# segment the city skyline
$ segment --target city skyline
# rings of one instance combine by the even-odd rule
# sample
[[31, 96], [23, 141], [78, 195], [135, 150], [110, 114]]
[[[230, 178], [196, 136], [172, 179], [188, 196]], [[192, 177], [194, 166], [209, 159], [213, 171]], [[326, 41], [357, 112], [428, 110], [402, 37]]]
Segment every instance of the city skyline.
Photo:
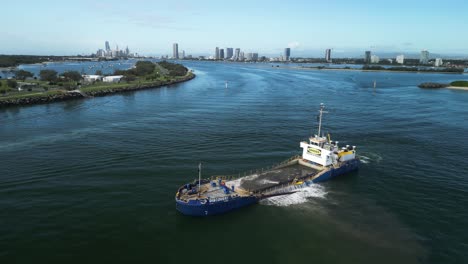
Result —
[[[202, 1], [195, 3], [185, 0], [174, 2], [163, 0], [154, 2], [142, 0], [134, 3], [116, 0], [96, 3], [88, 0], [70, 3], [50, 1], [27, 1], [28, 9], [23, 8], [24, 4], [13, 2], [6, 2], [2, 7], [7, 10], [5, 20], [21, 21], [10, 26], [0, 28], [4, 40], [0, 49], [0, 54], [65, 55], [90, 54], [107, 39], [111, 39], [118, 43], [126, 43], [144, 55], [162, 55], [171, 54], [170, 45], [177, 42], [190, 54], [212, 54], [212, 47], [239, 47], [247, 53], [258, 52], [267, 56], [282, 54], [285, 47], [289, 47], [294, 56], [305, 57], [323, 57], [324, 49], [331, 48], [335, 57], [361, 56], [363, 50], [369, 50], [373, 52], [416, 53], [426, 49], [439, 54], [468, 56], [468, 37], [456, 32], [468, 23], [463, 13], [468, 7], [468, 2], [453, 0], [423, 6], [421, 1], [410, 3], [397, 0], [390, 3], [380, 3], [378, 7], [368, 0], [348, 2], [343, 0], [338, 0], [327, 3], [312, 1], [291, 1], [287, 3], [264, 1], [253, 3], [241, 0], [227, 12], [212, 1]], [[72, 37], [74, 30], [79, 30], [78, 37]], [[292, 12], [284, 13], [284, 8], [291, 8]], [[249, 6], [250, 12], [243, 12], [245, 6]], [[67, 14], [80, 13], [76, 18]], [[141, 9], [145, 11], [128, 12]]]

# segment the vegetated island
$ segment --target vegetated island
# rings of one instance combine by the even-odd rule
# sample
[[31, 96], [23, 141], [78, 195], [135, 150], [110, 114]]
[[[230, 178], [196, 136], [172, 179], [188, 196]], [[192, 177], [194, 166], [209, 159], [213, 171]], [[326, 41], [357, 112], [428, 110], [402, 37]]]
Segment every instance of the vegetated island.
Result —
[[464, 90], [468, 90], [468, 81], [455, 81], [448, 84], [441, 83], [437, 83], [431, 82], [421, 83], [421, 84], [417, 86], [421, 88], [432, 89], [446, 88], [453, 89]]
[[392, 67], [386, 67], [369, 65], [365, 65], [361, 68], [356, 68], [346, 67], [340, 68], [336, 67], [316, 66], [303, 66], [300, 68], [304, 69], [331, 70], [339, 70], [362, 71], [374, 71], [395, 72], [405, 72], [428, 73], [456, 73], [460, 74], [464, 73], [464, 68], [431, 68], [409, 67], [400, 66]]
[[68, 71], [59, 75], [56, 71], [47, 69], [40, 72], [39, 79], [30, 72], [22, 70], [15, 71], [15, 79], [0, 79], [0, 107], [19, 105], [23, 105], [40, 104], [82, 98], [139, 90], [164, 86], [187, 81], [194, 78], [195, 74], [182, 65], [164, 61], [156, 63], [148, 61], [138, 61], [133, 68], [126, 70], [116, 70], [112, 76], [105, 76], [98, 70], [95, 75], [82, 75], [76, 71]]

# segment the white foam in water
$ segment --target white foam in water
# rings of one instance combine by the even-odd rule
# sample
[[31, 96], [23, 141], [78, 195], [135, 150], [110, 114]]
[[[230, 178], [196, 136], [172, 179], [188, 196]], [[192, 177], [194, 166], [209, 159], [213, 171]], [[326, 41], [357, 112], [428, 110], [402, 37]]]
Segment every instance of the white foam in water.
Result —
[[296, 204], [299, 204], [307, 202], [308, 198], [325, 198], [327, 193], [324, 186], [316, 184], [311, 185], [296, 189], [296, 192], [291, 194], [272, 197], [261, 201], [261, 204], [267, 205], [282, 206], [288, 206]]
[[361, 162], [365, 164], [371, 163], [370, 162], [370, 158], [365, 156], [359, 156]]

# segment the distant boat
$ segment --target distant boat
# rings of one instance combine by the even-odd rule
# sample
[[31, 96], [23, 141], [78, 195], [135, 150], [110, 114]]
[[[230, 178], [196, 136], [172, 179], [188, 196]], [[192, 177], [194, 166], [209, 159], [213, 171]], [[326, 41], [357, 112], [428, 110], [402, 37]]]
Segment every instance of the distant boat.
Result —
[[373, 86], [375, 90], [376, 87], [376, 80], [374, 80], [374, 85]]
[[227, 90], [228, 86], [228, 81], [225, 81], [225, 87]]

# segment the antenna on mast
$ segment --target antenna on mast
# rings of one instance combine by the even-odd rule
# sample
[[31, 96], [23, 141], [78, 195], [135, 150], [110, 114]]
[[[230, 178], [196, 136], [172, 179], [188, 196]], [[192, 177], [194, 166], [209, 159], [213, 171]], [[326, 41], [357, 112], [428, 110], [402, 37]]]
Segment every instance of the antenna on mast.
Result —
[[318, 137], [320, 137], [321, 130], [322, 118], [323, 113], [329, 113], [326, 111], [324, 111], [325, 106], [322, 102], [320, 105], [319, 116], [319, 122], [318, 133]]

